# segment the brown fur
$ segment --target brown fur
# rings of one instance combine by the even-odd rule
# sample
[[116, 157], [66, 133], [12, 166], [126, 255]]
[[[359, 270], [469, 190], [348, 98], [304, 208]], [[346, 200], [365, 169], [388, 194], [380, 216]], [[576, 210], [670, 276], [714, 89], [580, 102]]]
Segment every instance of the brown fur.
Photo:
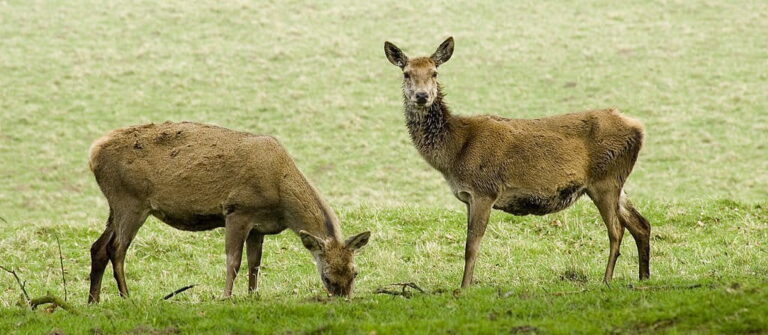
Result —
[[630, 231], [638, 244], [640, 263], [640, 279], [649, 278], [649, 246], [650, 226], [625, 197], [622, 190], [625, 180], [632, 170], [643, 141], [643, 127], [639, 122], [623, 115], [613, 109], [583, 112], [536, 119], [511, 119], [495, 116], [454, 116], [445, 103], [441, 87], [437, 80], [437, 66], [450, 59], [453, 49], [453, 38], [448, 38], [432, 56], [410, 59], [391, 43], [385, 43], [385, 53], [390, 61], [401, 68], [404, 74], [403, 89], [406, 122], [412, 141], [423, 158], [433, 167], [442, 173], [456, 197], [468, 205], [468, 235], [465, 253], [465, 269], [462, 287], [470, 285], [479, 244], [485, 230], [491, 208], [502, 210], [515, 215], [542, 215], [559, 211], [569, 206], [586, 192], [599, 209], [609, 231], [610, 251], [604, 281], [610, 282], [625, 226]]
[[275, 139], [203, 124], [166, 122], [162, 124], [149, 124], [118, 129], [95, 141], [91, 147], [89, 165], [111, 209], [105, 232], [92, 246], [91, 287], [89, 301], [98, 302], [102, 275], [108, 262], [112, 261], [116, 279], [121, 295], [127, 295], [123, 269], [125, 253], [138, 230], [150, 214], [179, 230], [198, 231], [222, 227], [226, 230], [227, 278], [223, 296], [231, 296], [232, 284], [240, 266], [243, 244], [247, 241], [247, 255], [249, 266], [249, 290], [256, 290], [264, 235], [279, 233], [287, 228], [299, 234], [303, 243], [313, 254], [325, 286], [332, 294], [347, 295], [351, 293], [354, 275], [353, 252], [367, 243], [369, 232], [357, 235], [344, 242], [335, 214], [297, 168], [289, 155]]

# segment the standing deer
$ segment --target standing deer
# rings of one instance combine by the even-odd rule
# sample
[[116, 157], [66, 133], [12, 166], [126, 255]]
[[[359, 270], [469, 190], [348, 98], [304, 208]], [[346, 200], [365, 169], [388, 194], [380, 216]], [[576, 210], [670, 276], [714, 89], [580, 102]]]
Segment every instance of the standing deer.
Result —
[[442, 88], [437, 79], [437, 68], [451, 58], [455, 42], [451, 36], [429, 57], [408, 58], [395, 44], [386, 41], [384, 47], [387, 59], [403, 71], [402, 87], [406, 122], [412, 142], [424, 159], [444, 176], [456, 197], [467, 205], [468, 221], [464, 273], [461, 288], [471, 285], [477, 254], [492, 208], [516, 215], [544, 215], [565, 209], [586, 193], [597, 207], [607, 228], [610, 245], [608, 261], [604, 276], [605, 284], [611, 281], [625, 227], [635, 239], [639, 255], [639, 276], [641, 280], [649, 278], [650, 224], [633, 206], [623, 191], [624, 182], [632, 170], [643, 140], [643, 127], [640, 123], [613, 110], [597, 110], [536, 119], [510, 119], [489, 115], [467, 116], [453, 115], [445, 103]]
[[148, 124], [114, 130], [91, 144], [89, 163], [102, 192], [107, 199], [110, 211], [105, 230], [92, 246], [89, 302], [99, 302], [102, 275], [108, 262], [112, 262], [114, 275], [121, 296], [128, 296], [124, 272], [124, 261], [127, 249], [149, 214], [179, 230], [201, 231], [225, 226], [226, 280], [223, 296], [229, 297], [241, 263], [243, 244], [247, 244], [249, 292], [256, 290], [264, 235], [277, 234], [288, 228], [296, 232], [314, 258], [324, 286], [331, 295], [350, 296], [356, 272], [352, 254], [368, 242], [371, 232], [364, 232], [343, 241], [337, 217], [299, 170], [292, 159], [276, 139], [198, 123], [167, 123]]

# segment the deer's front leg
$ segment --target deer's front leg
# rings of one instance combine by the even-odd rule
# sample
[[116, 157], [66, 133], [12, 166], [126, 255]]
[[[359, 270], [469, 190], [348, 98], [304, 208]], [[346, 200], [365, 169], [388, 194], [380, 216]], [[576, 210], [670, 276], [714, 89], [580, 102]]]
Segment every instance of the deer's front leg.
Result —
[[226, 262], [227, 273], [223, 297], [227, 298], [231, 296], [234, 280], [239, 270], [241, 262], [243, 245], [253, 225], [252, 217], [238, 213], [232, 213], [226, 216], [225, 231], [225, 240]]
[[465, 265], [463, 278], [461, 287], [466, 288], [470, 286], [472, 282], [475, 263], [477, 255], [479, 251], [481, 240], [485, 232], [491, 209], [495, 200], [491, 198], [473, 196], [470, 200], [468, 206], [468, 220], [467, 237], [465, 249]]
[[248, 287], [249, 293], [257, 290], [258, 286], [258, 279], [262, 255], [262, 250], [264, 235], [251, 230], [246, 241], [247, 249], [248, 271], [249, 285]]

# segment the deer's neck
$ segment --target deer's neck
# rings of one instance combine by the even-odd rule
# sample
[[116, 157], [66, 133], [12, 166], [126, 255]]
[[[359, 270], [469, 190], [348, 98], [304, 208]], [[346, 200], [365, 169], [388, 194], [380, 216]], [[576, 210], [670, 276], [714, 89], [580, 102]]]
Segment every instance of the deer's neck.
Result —
[[341, 232], [337, 217], [329, 205], [324, 201], [319, 193], [308, 181], [301, 173], [297, 171], [298, 175], [283, 189], [286, 193], [284, 202], [285, 206], [286, 225], [291, 229], [298, 233], [300, 230], [304, 230], [311, 234], [320, 238], [333, 239], [337, 241], [341, 241]]
[[421, 107], [411, 103], [406, 99], [404, 103], [406, 122], [412, 142], [419, 152], [431, 165], [441, 171], [448, 166], [453, 158], [452, 151], [453, 143], [457, 140], [455, 132], [454, 118], [451, 113], [443, 98], [442, 88], [438, 86], [438, 91], [437, 96], [432, 104], [428, 107]]

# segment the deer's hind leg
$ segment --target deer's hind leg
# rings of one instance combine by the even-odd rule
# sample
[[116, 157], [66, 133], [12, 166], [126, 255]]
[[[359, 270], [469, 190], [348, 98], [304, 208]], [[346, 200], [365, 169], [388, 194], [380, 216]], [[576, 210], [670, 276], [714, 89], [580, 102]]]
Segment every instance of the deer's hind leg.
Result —
[[90, 251], [91, 255], [90, 289], [89, 292], [88, 303], [98, 303], [100, 299], [100, 293], [103, 275], [107, 265], [109, 262], [109, 255], [107, 250], [114, 237], [113, 228], [113, 212], [110, 207], [109, 219], [108, 217], [104, 232], [100, 236], [93, 244]]
[[140, 201], [136, 199], [126, 197], [118, 201], [110, 201], [110, 208], [114, 210], [113, 224], [114, 236], [107, 250], [108, 254], [113, 266], [114, 277], [117, 283], [120, 295], [123, 297], [128, 297], [128, 291], [125, 278], [124, 267], [124, 262], [128, 248], [135, 237], [137, 232], [149, 215], [149, 208]]
[[620, 198], [619, 219], [622, 225], [628, 229], [632, 235], [637, 245], [639, 262], [639, 280], [649, 279], [650, 275], [649, 265], [650, 255], [650, 235], [651, 227], [649, 222], [637, 211], [629, 200], [622, 190]]
[[620, 188], [607, 186], [589, 189], [587, 193], [597, 207], [606, 226], [609, 238], [609, 255], [604, 276], [604, 281], [607, 285], [612, 279], [615, 266], [617, 260], [620, 255], [620, 247], [624, 233], [624, 229], [619, 220], [619, 202]]

